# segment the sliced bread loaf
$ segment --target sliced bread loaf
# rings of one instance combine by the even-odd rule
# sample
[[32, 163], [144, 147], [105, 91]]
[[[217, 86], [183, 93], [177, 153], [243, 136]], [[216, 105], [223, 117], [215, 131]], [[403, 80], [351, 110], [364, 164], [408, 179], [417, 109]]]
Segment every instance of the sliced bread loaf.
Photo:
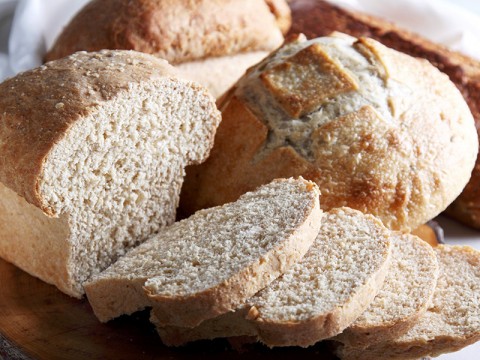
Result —
[[334, 339], [352, 346], [363, 347], [397, 337], [405, 332], [414, 325], [420, 316], [424, 314], [430, 304], [436, 285], [439, 272], [437, 259], [433, 248], [418, 237], [407, 234], [398, 233], [392, 237], [393, 250], [392, 255], [392, 262], [383, 287], [367, 310], [351, 325], [341, 334]]
[[82, 282], [106, 268], [127, 250], [174, 221], [185, 165], [202, 162], [208, 155], [220, 117], [214, 100], [205, 89], [193, 83], [175, 78], [175, 70], [164, 61], [152, 56], [132, 51], [104, 51], [96, 53], [78, 53], [11, 78], [0, 85], [0, 200], [0, 256], [33, 275], [53, 284], [69, 295], [80, 297], [83, 293]]
[[153, 306], [160, 323], [165, 325], [196, 326], [202, 321], [233, 310], [288, 269], [304, 255], [316, 237], [320, 228], [321, 212], [319, 208], [319, 191], [314, 183], [300, 179], [285, 179], [275, 181], [243, 196], [236, 202], [198, 212], [189, 218], [162, 230], [155, 236], [126, 255], [104, 272], [85, 284], [87, 295], [96, 315], [102, 322], [123, 314], [128, 314], [148, 306]]
[[[321, 229], [314, 243], [303, 259], [270, 285], [251, 298], [236, 312], [205, 321], [197, 328], [191, 329], [157, 326], [162, 340], [169, 345], [179, 345], [189, 341], [208, 338], [253, 335], [268, 346], [309, 346], [320, 340], [333, 336], [341, 332], [366, 310], [382, 286], [390, 261], [390, 232], [374, 217], [349, 208], [333, 209], [323, 217]], [[154, 308], [152, 317], [155, 323], [156, 312]]]
[[426, 356], [437, 356], [443, 353], [455, 351], [480, 340], [480, 253], [469, 247], [441, 245], [435, 248], [440, 268], [440, 273], [431, 306], [428, 310], [409, 331], [397, 338], [365, 348], [345, 346], [338, 348], [337, 353], [343, 359], [374, 360], [387, 358], [392, 359], [416, 359]]

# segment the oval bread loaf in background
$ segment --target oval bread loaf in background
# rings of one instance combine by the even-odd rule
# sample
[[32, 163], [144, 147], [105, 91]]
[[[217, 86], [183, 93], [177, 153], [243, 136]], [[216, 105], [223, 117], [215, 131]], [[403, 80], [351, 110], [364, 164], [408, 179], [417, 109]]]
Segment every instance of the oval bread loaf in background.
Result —
[[301, 175], [317, 183], [322, 193], [322, 206], [324, 210], [342, 206], [348, 206], [378, 216], [388, 228], [407, 230], [414, 229], [443, 211], [460, 193], [470, 177], [478, 147], [473, 118], [461, 94], [445, 75], [428, 63], [387, 48], [374, 40], [339, 34], [308, 41], [301, 36], [288, 43], [249, 71], [223, 100], [221, 106], [223, 117], [210, 158], [202, 166], [188, 168], [180, 205], [187, 214], [199, 209], [232, 201], [245, 192], [274, 178]]
[[11, 78], [0, 85], [0, 256], [72, 296], [80, 297], [84, 292], [82, 283], [111, 264], [129, 248], [138, 244], [164, 226], [174, 222], [185, 165], [202, 162], [208, 156], [220, 117], [213, 97], [201, 86], [175, 77], [173, 68], [165, 61], [149, 55], [131, 51], [103, 51], [98, 53], [78, 53]]
[[246, 69], [262, 59], [283, 43], [283, 33], [289, 30], [291, 22], [290, 9], [284, 0], [201, 0], [197, 1], [181, 0], [92, 0], [67, 25], [45, 57], [46, 62], [72, 54], [77, 51], [98, 51], [104, 49], [115, 49], [134, 50], [151, 54], [164, 59], [177, 66], [184, 77], [198, 82], [207, 87], [214, 96], [219, 96], [234, 84], [243, 74]]

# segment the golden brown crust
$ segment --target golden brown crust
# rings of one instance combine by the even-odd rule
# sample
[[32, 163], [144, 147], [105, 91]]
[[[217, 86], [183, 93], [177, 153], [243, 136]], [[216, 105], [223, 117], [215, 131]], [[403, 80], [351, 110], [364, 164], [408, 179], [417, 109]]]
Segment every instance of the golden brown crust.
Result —
[[289, 23], [283, 0], [277, 0], [272, 3], [273, 15], [264, 1], [252, 0], [241, 1], [229, 0], [202, 0], [194, 2], [187, 0], [94, 0], [81, 10], [64, 30], [44, 60], [49, 61], [69, 55], [79, 50], [96, 51], [103, 49], [117, 49], [134, 50], [154, 54], [175, 64], [212, 57], [228, 55], [244, 52], [262, 50], [272, 50], [281, 44], [282, 36], [279, 26], [285, 29]]
[[[65, 135], [74, 123], [94, 110], [99, 104], [112, 98], [118, 93], [128, 88], [130, 83], [145, 81], [156, 76], [173, 76], [173, 69], [165, 62], [148, 55], [125, 51], [117, 51], [100, 54], [80, 54], [48, 64], [36, 69], [23, 73], [0, 84], [0, 140], [2, 157], [0, 155], [0, 181], [49, 215], [54, 216], [53, 210], [44, 201], [39, 191], [39, 184], [45, 160], [51, 150]], [[132, 67], [124, 67], [125, 63], [136, 64], [134, 71]]]
[[[13, 191], [0, 183], [0, 257], [20, 267], [25, 271], [49, 283], [54, 284], [64, 292], [72, 296], [78, 297], [82, 296], [75, 291], [71, 283], [72, 279], [70, 274], [71, 264], [69, 264], [70, 254], [70, 248], [64, 245], [70, 234], [68, 215], [62, 215], [59, 219], [47, 217], [41, 210], [27, 202]], [[50, 261], [53, 257], [57, 261]]]
[[[264, 85], [278, 101], [286, 112], [294, 118], [299, 118], [317, 109], [329, 99], [342, 93], [352, 91], [357, 89], [358, 85], [354, 79], [347, 73], [333, 60], [328, 55], [319, 44], [313, 44], [291, 57], [286, 61], [275, 66], [260, 75]], [[297, 76], [301, 73], [302, 77]]]
[[[290, 33], [304, 33], [309, 37], [325, 36], [334, 31], [340, 31], [358, 37], [366, 36], [377, 40], [390, 47], [414, 56], [424, 58], [448, 75], [459, 89], [465, 98], [476, 121], [477, 132], [480, 128], [480, 62], [460, 53], [452, 51], [386, 21], [376, 17], [340, 8], [325, 1], [299, 0], [292, 0], [290, 4], [292, 9], [293, 25]], [[470, 226], [480, 228], [480, 174], [480, 156], [478, 156], [470, 181], [455, 202], [451, 205], [447, 211], [452, 216]]]

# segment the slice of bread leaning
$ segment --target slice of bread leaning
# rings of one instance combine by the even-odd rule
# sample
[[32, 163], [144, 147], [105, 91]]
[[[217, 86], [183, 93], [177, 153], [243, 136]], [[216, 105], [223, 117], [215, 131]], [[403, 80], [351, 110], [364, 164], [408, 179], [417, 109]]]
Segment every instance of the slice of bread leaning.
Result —
[[373, 360], [386, 359], [416, 359], [426, 356], [437, 356], [443, 353], [456, 351], [479, 340], [480, 340], [480, 252], [466, 246], [453, 246], [441, 245], [435, 249], [440, 269], [440, 273], [431, 306], [428, 310], [408, 332], [394, 339], [390, 340], [364, 348], [346, 346], [337, 348], [337, 354], [343, 359]]
[[390, 254], [391, 250], [390, 233], [375, 217], [347, 208], [333, 209], [324, 215], [321, 228], [315, 242], [301, 261], [259, 293], [247, 300], [245, 304], [236, 311], [204, 322], [197, 328], [162, 327], [155, 318], [156, 314], [155, 308], [152, 315], [152, 321], [156, 323], [159, 334], [165, 344], [177, 346], [190, 341], [220, 337], [247, 336], [256, 336], [258, 340], [269, 346], [307, 346], [340, 333], [365, 311], [381, 288], [390, 263]]
[[436, 287], [439, 270], [436, 255], [432, 247], [418, 237], [408, 234], [397, 233], [392, 238], [393, 249], [392, 256], [392, 262], [383, 287], [367, 310], [351, 325], [334, 340], [353, 346], [364, 347], [399, 336], [415, 325], [419, 317], [427, 311]]
[[149, 306], [153, 307], [161, 324], [192, 327], [205, 320], [233, 310], [250, 297], [274, 280], [302, 258], [318, 234], [322, 215], [319, 205], [319, 190], [315, 184], [300, 178], [277, 180], [254, 191], [243, 195], [237, 202], [200, 211], [189, 218], [163, 229], [156, 235], [123, 257], [104, 272], [85, 284], [86, 293], [96, 315], [102, 322], [123, 314], [128, 314]]
[[78, 53], [8, 79], [0, 87], [0, 256], [31, 274], [57, 286], [63, 292], [80, 298], [83, 294], [83, 282], [106, 268], [129, 249], [174, 221], [185, 166], [204, 161], [209, 153], [220, 117], [213, 98], [205, 89], [194, 83], [176, 78], [175, 71], [166, 61], [134, 51], [102, 51], [97, 53]]

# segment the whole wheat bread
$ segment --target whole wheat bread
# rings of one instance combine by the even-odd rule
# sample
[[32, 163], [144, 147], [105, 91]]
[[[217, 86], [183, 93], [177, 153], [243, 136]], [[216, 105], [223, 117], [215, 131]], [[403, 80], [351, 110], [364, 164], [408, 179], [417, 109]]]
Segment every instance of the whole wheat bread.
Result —
[[0, 85], [0, 237], [0, 256], [72, 296], [81, 297], [83, 293], [82, 283], [108, 266], [128, 250], [174, 220], [186, 165], [203, 161], [208, 155], [220, 117], [213, 98], [199, 85], [176, 78], [174, 69], [165, 62], [150, 55], [129, 51], [104, 51], [97, 53], [78, 53], [11, 78]]
[[180, 345], [187, 342], [202, 339], [248, 335], [256, 337], [268, 346], [307, 346], [340, 333], [365, 311], [381, 288], [390, 262], [390, 232], [375, 218], [347, 208], [332, 210], [324, 215], [318, 236], [304, 258], [283, 275], [250, 299], [236, 311], [204, 322], [196, 328], [164, 327], [157, 321], [155, 308], [152, 313], [152, 321], [157, 324], [157, 330], [166, 345]]
[[408, 332], [394, 339], [365, 348], [360, 348], [345, 346], [338, 349], [338, 355], [343, 359], [369, 360], [390, 359], [416, 359], [426, 356], [437, 356], [441, 354], [458, 350], [468, 345], [480, 340], [480, 252], [465, 246], [457, 246], [439, 245], [435, 250], [439, 262], [440, 272], [432, 303], [428, 310]]
[[108, 269], [85, 284], [87, 296], [97, 316], [102, 322], [152, 305], [161, 324], [191, 327], [197, 325], [202, 321], [233, 310], [288, 269], [303, 256], [316, 237], [320, 226], [319, 191], [314, 183], [300, 179], [285, 179], [273, 182], [243, 196], [236, 202], [198, 212], [189, 218], [163, 229], [156, 235], [120, 259]]
[[415, 325], [419, 317], [425, 313], [430, 305], [431, 300], [436, 287], [439, 270], [436, 255], [432, 247], [418, 237], [407, 234], [396, 233], [392, 238], [393, 249], [392, 256], [392, 262], [383, 287], [369, 307], [359, 318], [335, 339], [350, 346], [364, 347], [399, 336]]

